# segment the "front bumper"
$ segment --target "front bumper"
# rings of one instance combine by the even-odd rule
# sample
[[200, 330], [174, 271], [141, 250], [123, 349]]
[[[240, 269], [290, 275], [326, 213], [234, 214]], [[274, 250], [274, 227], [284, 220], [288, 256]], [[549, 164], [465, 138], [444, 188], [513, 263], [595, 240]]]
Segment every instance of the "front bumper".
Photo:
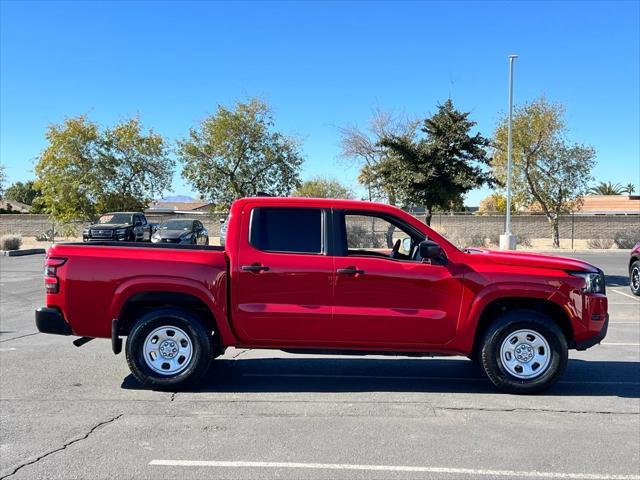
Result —
[[83, 236], [83, 242], [90, 242], [95, 241], [93, 242], [106, 241], [127, 241], [127, 236], [125, 235], [117, 235], [119, 236], [107, 237], [97, 237]]
[[37, 309], [35, 312], [35, 319], [37, 328], [39, 332], [44, 333], [68, 336], [72, 334], [71, 328], [65, 320], [59, 309], [43, 307]]
[[592, 347], [597, 344], [601, 342], [605, 337], [607, 333], [609, 320], [609, 316], [607, 313], [600, 331], [594, 336], [588, 339], [575, 343], [575, 350], [585, 350]]
[[192, 244], [192, 240], [191, 238], [187, 239], [179, 238], [175, 239], [171, 238], [153, 238], [152, 236], [151, 242], [153, 243], [164, 244], [172, 244], [179, 245]]

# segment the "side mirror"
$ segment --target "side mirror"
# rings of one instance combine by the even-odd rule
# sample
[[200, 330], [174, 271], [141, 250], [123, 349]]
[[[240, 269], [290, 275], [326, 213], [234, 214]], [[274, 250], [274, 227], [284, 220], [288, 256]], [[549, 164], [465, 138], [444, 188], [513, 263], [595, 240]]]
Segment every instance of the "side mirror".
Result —
[[419, 250], [420, 256], [424, 259], [432, 259], [441, 257], [443, 254], [441, 247], [436, 242], [429, 240], [425, 240], [419, 243]]

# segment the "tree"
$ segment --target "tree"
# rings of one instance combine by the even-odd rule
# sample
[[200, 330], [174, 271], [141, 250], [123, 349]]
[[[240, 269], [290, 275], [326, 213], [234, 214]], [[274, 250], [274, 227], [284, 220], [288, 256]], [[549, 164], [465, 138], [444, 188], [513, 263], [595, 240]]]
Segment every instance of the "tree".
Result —
[[4, 194], [4, 186], [6, 181], [6, 177], [5, 166], [2, 164], [0, 164], [0, 198], [3, 198]]
[[329, 198], [344, 199], [353, 199], [353, 192], [347, 187], [342, 185], [338, 180], [320, 177], [315, 177], [302, 183], [300, 187], [293, 192], [292, 196], [297, 197]]
[[388, 148], [395, 153], [394, 160], [375, 169], [376, 174], [380, 175], [389, 183], [397, 186], [397, 194], [404, 205], [423, 205], [426, 209], [426, 224], [430, 224], [433, 211], [437, 207], [448, 210], [457, 205], [462, 205], [463, 197], [468, 191], [486, 184], [495, 185], [494, 180], [484, 168], [489, 165], [487, 150], [490, 141], [478, 133], [470, 135], [471, 128], [477, 123], [468, 118], [470, 113], [457, 111], [450, 99], [438, 107], [437, 113], [425, 120], [421, 128], [422, 138], [416, 140], [406, 137], [391, 136], [382, 141], [382, 145]]
[[[591, 179], [590, 172], [594, 164], [595, 151], [591, 147], [578, 144], [571, 144], [565, 138], [566, 130], [564, 119], [564, 108], [560, 105], [547, 102], [543, 97], [515, 109], [513, 120], [512, 187], [516, 200], [520, 204], [528, 205], [537, 204], [543, 211], [551, 226], [554, 247], [559, 247], [559, 217], [561, 213], [580, 207], [582, 195], [586, 192], [588, 184]], [[496, 177], [504, 181], [506, 177], [507, 147], [507, 117], [499, 122], [494, 135], [494, 145], [495, 149], [492, 164]]]
[[[506, 205], [507, 201], [506, 196], [500, 193], [496, 192], [487, 197], [480, 201], [478, 212], [485, 214], [496, 213], [500, 213], [504, 214], [506, 211]], [[515, 202], [512, 201], [511, 206], [511, 211], [513, 214], [516, 210]]]
[[27, 205], [32, 206], [37, 197], [41, 195], [40, 190], [34, 187], [34, 180], [30, 180], [26, 182], [16, 182], [7, 188], [5, 192], [4, 197], [9, 200], [13, 200]]
[[622, 187], [619, 183], [614, 184], [611, 182], [601, 182], [596, 185], [589, 188], [587, 193], [594, 195], [620, 195], [626, 191], [626, 187]]
[[199, 126], [190, 130], [188, 138], [178, 142], [178, 156], [183, 164], [183, 176], [203, 197], [223, 206], [229, 206], [236, 198], [255, 195], [260, 191], [281, 196], [287, 196], [300, 185], [299, 174], [303, 161], [298, 142], [274, 130], [274, 121], [270, 107], [262, 101], [252, 99], [245, 103], [237, 102], [232, 110], [219, 105], [215, 114], [203, 120]]
[[629, 194], [627, 195], [632, 195], [635, 191], [635, 187], [633, 183], [629, 183], [623, 188], [623, 192]]
[[146, 207], [152, 198], [163, 193], [171, 184], [174, 162], [168, 156], [166, 142], [163, 137], [150, 130], [145, 132], [139, 118], [125, 120], [112, 128], [103, 129], [83, 116], [66, 119], [62, 124], [50, 125], [46, 134], [48, 145], [40, 155], [35, 168], [37, 177], [34, 187], [42, 191], [41, 201], [46, 212], [59, 222], [68, 222], [76, 220], [89, 220], [106, 211], [123, 210], [140, 210]]
[[339, 129], [341, 137], [341, 157], [353, 161], [360, 169], [357, 181], [366, 187], [368, 200], [383, 199], [387, 201], [392, 205], [396, 203], [397, 191], [396, 183], [385, 177], [379, 176], [377, 172], [384, 164], [390, 168], [397, 162], [397, 157], [393, 151], [382, 144], [383, 140], [391, 137], [405, 139], [410, 139], [414, 138], [419, 121], [401, 115], [397, 116], [379, 109], [375, 109], [366, 130], [361, 130], [355, 126], [343, 127]]

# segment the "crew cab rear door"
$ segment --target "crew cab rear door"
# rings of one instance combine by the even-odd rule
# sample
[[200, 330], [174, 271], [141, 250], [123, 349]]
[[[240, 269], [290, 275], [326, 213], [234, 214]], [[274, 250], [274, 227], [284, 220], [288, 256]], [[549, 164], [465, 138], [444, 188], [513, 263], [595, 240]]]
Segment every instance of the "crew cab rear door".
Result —
[[298, 207], [289, 203], [283, 208], [250, 203], [244, 206], [233, 274], [233, 291], [234, 296], [232, 318], [244, 342], [281, 345], [281, 341], [302, 342], [328, 339], [330, 334], [333, 267], [332, 258], [327, 255], [326, 223], [330, 212], [320, 208]]
[[[425, 236], [397, 218], [381, 215], [373, 211], [336, 211], [337, 236], [343, 244], [335, 258], [335, 276], [333, 335], [337, 342], [385, 347], [416, 345], [442, 345], [454, 337], [463, 289], [460, 279], [453, 274], [450, 265], [422, 262], [416, 255], [417, 245]], [[405, 242], [393, 259], [391, 253], [394, 243]]]

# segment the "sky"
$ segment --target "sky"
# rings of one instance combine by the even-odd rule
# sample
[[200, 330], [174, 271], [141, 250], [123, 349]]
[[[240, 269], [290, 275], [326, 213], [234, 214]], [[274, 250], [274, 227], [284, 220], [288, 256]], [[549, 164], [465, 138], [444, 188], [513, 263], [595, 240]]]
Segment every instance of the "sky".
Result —
[[[0, 0], [0, 162], [5, 165], [9, 183], [34, 178], [33, 163], [46, 144], [44, 135], [48, 125], [82, 113], [105, 127], [133, 115], [172, 141], [180, 139], [221, 104], [227, 105], [251, 97], [260, 97], [272, 105], [278, 130], [301, 139], [305, 161], [301, 177], [328, 176], [355, 187], [358, 170], [340, 158], [339, 126], [365, 127], [375, 107], [422, 118], [435, 113], [438, 104], [450, 98], [458, 109], [469, 111], [478, 131], [489, 137], [508, 106], [508, 54], [517, 54], [514, 82], [514, 103], [521, 104], [542, 96], [565, 105], [570, 140], [594, 146], [597, 154], [596, 180], [635, 184], [640, 191], [640, 1], [504, 2], [365, 2], [174, 2], [168, 1], [48, 2]], [[172, 194], [197, 195], [180, 176], [179, 167], [172, 184]], [[465, 204], [474, 206], [491, 191], [485, 189], [469, 192]]]

